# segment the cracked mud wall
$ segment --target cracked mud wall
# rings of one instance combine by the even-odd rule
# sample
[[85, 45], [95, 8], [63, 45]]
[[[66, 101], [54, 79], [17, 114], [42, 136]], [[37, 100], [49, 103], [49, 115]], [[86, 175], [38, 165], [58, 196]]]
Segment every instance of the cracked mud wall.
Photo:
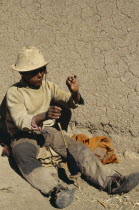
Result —
[[138, 45], [139, 37], [139, 0], [43, 0], [7, 0], [9, 1], [0, 0], [0, 62], [1, 66], [0, 71], [1, 82], [0, 95], [0, 101], [2, 100], [9, 86], [10, 86], [19, 79], [19, 75], [15, 72], [11, 70], [10, 66], [14, 63], [18, 51], [25, 45], [33, 45], [39, 48], [43, 53], [46, 59], [50, 60], [48, 67], [48, 79], [58, 84], [67, 91], [65, 80], [68, 75], [77, 74], [81, 92], [85, 100], [85, 105], [73, 111], [72, 129], [78, 128], [80, 130], [84, 129], [94, 135], [106, 135], [112, 138], [118, 149], [127, 144], [134, 149], [138, 150], [139, 126], [139, 113], [138, 109], [139, 105], [139, 49]]

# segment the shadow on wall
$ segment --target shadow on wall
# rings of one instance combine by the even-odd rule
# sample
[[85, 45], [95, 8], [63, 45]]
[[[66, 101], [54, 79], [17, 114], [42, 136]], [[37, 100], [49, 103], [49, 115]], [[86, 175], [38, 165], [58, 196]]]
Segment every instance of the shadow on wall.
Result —
[[8, 133], [6, 123], [6, 96], [5, 96], [2, 101], [2, 102], [0, 106], [0, 145], [9, 145], [10, 143], [10, 135]]

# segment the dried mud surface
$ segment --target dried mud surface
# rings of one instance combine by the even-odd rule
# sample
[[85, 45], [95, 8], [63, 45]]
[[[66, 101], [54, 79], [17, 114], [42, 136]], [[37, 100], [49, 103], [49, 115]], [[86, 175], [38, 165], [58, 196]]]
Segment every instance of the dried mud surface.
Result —
[[136, 149], [138, 145], [139, 129], [139, 114], [138, 110], [139, 106], [139, 73], [138, 69], [139, 63], [139, 49], [138, 45], [139, 39], [139, 0], [133, 0], [46, 0], [10, 0], [7, 2], [0, 0], [0, 23], [1, 27], [0, 34], [0, 62], [1, 66], [0, 71], [1, 82], [0, 95], [0, 102], [8, 89], [8, 87], [20, 79], [19, 74], [11, 69], [11, 65], [16, 61], [17, 54], [22, 47], [26, 45], [32, 45], [38, 47], [43, 53], [46, 59], [50, 61], [48, 67], [48, 79], [58, 84], [62, 88], [66, 90], [65, 80], [69, 75], [76, 74], [80, 84], [80, 89], [85, 101], [85, 105], [74, 111], [72, 122], [78, 127], [85, 128], [92, 133], [109, 135], [115, 141], [112, 135], [116, 135], [116, 144], [118, 140], [117, 136], [120, 136], [119, 142], [122, 136], [122, 140], [123, 146], [126, 141], [130, 144], [130, 138], [134, 141], [132, 148]]
[[[51, 210], [55, 209], [51, 204], [48, 198], [44, 197], [41, 193], [28, 184], [24, 179], [11, 168], [8, 159], [5, 157], [0, 157], [1, 172], [0, 175], [0, 199], [1, 209], [6, 210], [21, 210], [25, 209], [30, 210], [39, 210], [39, 209], [43, 210], [47, 209]], [[127, 194], [119, 195], [115, 195], [111, 196], [104, 192], [100, 191], [87, 183], [85, 180], [81, 179], [80, 178], [79, 183], [81, 189], [79, 191], [77, 188], [75, 195], [75, 199], [73, 203], [65, 209], [70, 210], [80, 210], [80, 209], [84, 210], [89, 209], [89, 210], [96, 209], [108, 209], [115, 210], [113, 209], [128, 210], [139, 210], [139, 185]], [[124, 155], [120, 155], [118, 156], [120, 163], [116, 164], [107, 165], [106, 167], [110, 167], [118, 171], [122, 174], [127, 175], [131, 173], [136, 172], [139, 168], [139, 156], [132, 152], [132, 154], [127, 151]], [[130, 153], [130, 158], [128, 157]]]
[[[114, 144], [115, 150], [119, 157], [120, 161], [119, 165], [110, 165], [106, 167], [114, 167], [123, 174], [128, 174], [139, 170], [139, 110], [139, 73], [138, 69], [139, 63], [139, 1], [137, 0], [33, 0], [7, 0], [9, 1], [0, 0], [0, 79], [0, 103], [9, 87], [20, 79], [19, 74], [11, 69], [11, 66], [15, 61], [17, 54], [22, 47], [26, 45], [32, 45], [38, 47], [43, 53], [46, 59], [50, 61], [48, 67], [48, 79], [56, 83], [62, 88], [67, 90], [65, 83], [66, 77], [72, 74], [76, 74], [79, 81], [81, 93], [85, 101], [85, 105], [73, 111], [70, 129], [71, 133], [83, 133], [90, 136], [105, 135], [112, 139]], [[49, 199], [45, 198], [18, 175], [10, 166], [7, 158], [0, 157], [0, 209], [6, 210], [11, 209], [15, 210], [54, 209], [50, 204]], [[98, 200], [105, 203], [107, 207], [112, 210], [117, 209], [139, 209], [139, 186], [126, 195], [122, 195], [110, 196], [103, 192], [99, 191], [88, 184], [84, 180], [80, 180], [81, 190], [77, 190], [75, 200], [73, 204], [66, 208], [70, 210], [102, 209], [106, 208], [100, 204]]]

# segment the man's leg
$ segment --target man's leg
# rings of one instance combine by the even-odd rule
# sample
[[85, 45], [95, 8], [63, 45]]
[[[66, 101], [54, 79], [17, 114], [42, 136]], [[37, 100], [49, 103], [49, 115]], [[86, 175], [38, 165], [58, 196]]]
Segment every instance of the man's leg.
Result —
[[[98, 186], [102, 189], [105, 190], [111, 194], [117, 193], [126, 192], [130, 190], [136, 186], [139, 182], [139, 173], [132, 174], [127, 178], [124, 177], [119, 175], [119, 174], [114, 171], [109, 169], [105, 166], [97, 159], [92, 150], [91, 151], [88, 147], [81, 143], [76, 141], [65, 135], [66, 143], [67, 141], [69, 151], [76, 161], [81, 172], [88, 179]], [[45, 142], [46, 146], [50, 146], [53, 149], [60, 155], [65, 158], [67, 158], [67, 153], [65, 145], [60, 131], [55, 130], [54, 128], [48, 127], [41, 131], [45, 139]], [[120, 189], [118, 186], [117, 188], [113, 185], [115, 185], [118, 180], [118, 183], [120, 187], [121, 185]], [[110, 189], [111, 187], [116, 188], [116, 190]], [[123, 190], [124, 187], [124, 192]]]
[[73, 202], [74, 198], [75, 189], [70, 190], [62, 185], [61, 186], [58, 182], [58, 175], [57, 170], [53, 167], [41, 167], [40, 161], [36, 159], [36, 157], [38, 153], [38, 149], [39, 149], [35, 140], [26, 138], [19, 139], [14, 145], [13, 143], [12, 150], [13, 156], [24, 178], [34, 187], [46, 195], [50, 195], [53, 190], [54, 190], [54, 197], [53, 197], [55, 205], [58, 208], [64, 208], [69, 205]]
[[[106, 184], [109, 181], [110, 177], [116, 172], [114, 172], [109, 169], [105, 169], [107, 168], [103, 165], [101, 163], [96, 157], [92, 151], [88, 147], [81, 143], [76, 141], [65, 135], [65, 138], [68, 145], [68, 148], [70, 152], [76, 161], [80, 170], [80, 172], [84, 175], [90, 180], [94, 183], [98, 185], [102, 188], [104, 189]], [[65, 145], [60, 131], [55, 130], [54, 128], [48, 127], [49, 128], [45, 128], [43, 134], [46, 139], [46, 146], [50, 146], [60, 155], [65, 158], [67, 157], [67, 153]], [[46, 134], [45, 132], [46, 130]]]
[[57, 177], [57, 172], [55, 168], [54, 167], [48, 168], [42, 167], [40, 163], [36, 158], [39, 148], [35, 140], [31, 139], [23, 138], [24, 139], [20, 139], [13, 145], [12, 150], [13, 156], [18, 166], [21, 173], [26, 180], [34, 187], [42, 192], [42, 193], [47, 194], [53, 190], [58, 184]]

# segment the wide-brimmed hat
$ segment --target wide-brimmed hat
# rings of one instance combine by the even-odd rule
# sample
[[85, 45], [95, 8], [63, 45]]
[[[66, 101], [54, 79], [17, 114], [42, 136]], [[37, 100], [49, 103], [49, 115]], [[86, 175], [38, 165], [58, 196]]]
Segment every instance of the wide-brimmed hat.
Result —
[[45, 60], [43, 56], [40, 51], [40, 49], [39, 51], [36, 47], [30, 46], [26, 46], [28, 47], [23, 47], [20, 53], [18, 54], [17, 59], [14, 65], [12, 65], [12, 68], [17, 71], [22, 72], [31, 71], [39, 68], [44, 66], [49, 63], [46, 61]]

